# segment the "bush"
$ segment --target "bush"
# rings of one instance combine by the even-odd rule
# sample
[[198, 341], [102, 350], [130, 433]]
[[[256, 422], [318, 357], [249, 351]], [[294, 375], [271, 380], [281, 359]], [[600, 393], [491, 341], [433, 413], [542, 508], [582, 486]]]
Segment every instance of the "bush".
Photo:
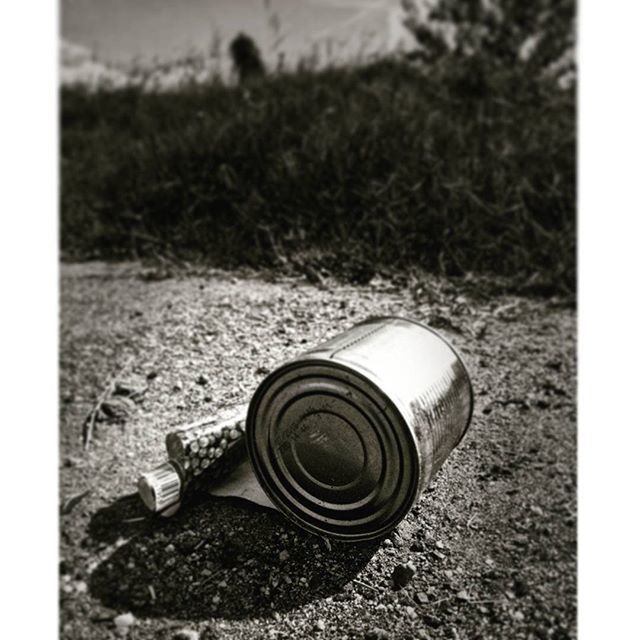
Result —
[[543, 291], [573, 291], [575, 276], [575, 160], [574, 95], [546, 79], [533, 80], [515, 69], [486, 67], [474, 56], [423, 68], [389, 60], [363, 67], [276, 75], [237, 88], [214, 83], [166, 93], [145, 93], [135, 88], [92, 93], [78, 88], [62, 90], [62, 250], [66, 258], [136, 257], [167, 253], [226, 267], [246, 264], [257, 267], [296, 263], [314, 256], [317, 265], [339, 272], [346, 264], [366, 265], [370, 275], [382, 268], [415, 267], [451, 275], [485, 272], [540, 284]]

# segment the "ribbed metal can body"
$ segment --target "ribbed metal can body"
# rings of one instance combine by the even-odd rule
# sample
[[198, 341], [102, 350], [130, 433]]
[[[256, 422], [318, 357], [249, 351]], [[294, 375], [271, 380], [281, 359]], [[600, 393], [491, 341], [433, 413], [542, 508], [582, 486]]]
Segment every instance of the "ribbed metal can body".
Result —
[[255, 473], [268, 496], [289, 517], [309, 531], [346, 540], [365, 540], [386, 534], [407, 514], [438, 469], [465, 433], [471, 419], [473, 399], [469, 375], [458, 353], [438, 334], [424, 325], [407, 319], [391, 317], [369, 319], [274, 370], [259, 386], [249, 405], [246, 427], [248, 450]]

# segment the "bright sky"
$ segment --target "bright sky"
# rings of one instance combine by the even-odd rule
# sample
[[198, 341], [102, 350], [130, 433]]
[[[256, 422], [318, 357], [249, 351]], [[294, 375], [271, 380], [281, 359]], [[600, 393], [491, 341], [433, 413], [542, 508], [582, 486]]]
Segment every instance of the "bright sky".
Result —
[[126, 64], [137, 58], [142, 62], [173, 59], [189, 52], [206, 53], [216, 34], [221, 38], [225, 56], [229, 40], [241, 30], [252, 36], [260, 47], [266, 60], [276, 59], [276, 40], [281, 39], [277, 49], [284, 52], [287, 60], [293, 63], [301, 54], [310, 53], [315, 45], [321, 57], [351, 57], [360, 51], [371, 52], [394, 48], [404, 35], [401, 20], [400, 0], [61, 0], [61, 28], [63, 41], [90, 49], [101, 62]]

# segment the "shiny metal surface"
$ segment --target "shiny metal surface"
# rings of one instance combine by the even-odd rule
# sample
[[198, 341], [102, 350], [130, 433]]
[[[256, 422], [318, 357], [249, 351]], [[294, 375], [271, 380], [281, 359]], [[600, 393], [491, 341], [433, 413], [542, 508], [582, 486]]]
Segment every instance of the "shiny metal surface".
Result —
[[389, 531], [405, 516], [468, 427], [472, 412], [472, 392], [469, 376], [458, 354], [440, 335], [423, 325], [403, 318], [379, 318], [366, 321], [278, 368], [263, 381], [252, 398], [247, 417], [247, 444], [253, 468], [266, 493], [284, 513], [306, 529], [344, 539], [357, 540], [377, 537]]

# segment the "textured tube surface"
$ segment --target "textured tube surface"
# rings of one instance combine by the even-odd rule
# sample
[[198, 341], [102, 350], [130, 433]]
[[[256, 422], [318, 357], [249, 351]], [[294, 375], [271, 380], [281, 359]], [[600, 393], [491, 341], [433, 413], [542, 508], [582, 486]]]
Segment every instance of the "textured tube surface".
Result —
[[472, 415], [472, 392], [470, 378], [458, 354], [442, 337], [422, 324], [401, 318], [374, 318], [358, 325], [276, 369], [263, 381], [252, 398], [246, 422], [247, 444], [253, 468], [266, 493], [282, 511], [301, 526], [315, 532], [349, 540], [369, 539], [385, 534], [403, 518], [466, 431]]
[[190, 489], [204, 487], [233, 471], [246, 458], [245, 423], [247, 405], [238, 405], [221, 410], [214, 416], [179, 427], [168, 433], [165, 440], [169, 460], [141, 475], [138, 481], [139, 494], [145, 505], [152, 511], [159, 512], [179, 502], [185, 493]]
[[247, 405], [238, 405], [221, 411], [212, 417], [180, 427], [167, 434], [165, 443], [169, 458], [179, 464], [185, 475], [185, 486], [192, 480], [205, 473], [207, 481], [213, 480], [227, 473], [238, 464], [245, 452], [244, 440]]

